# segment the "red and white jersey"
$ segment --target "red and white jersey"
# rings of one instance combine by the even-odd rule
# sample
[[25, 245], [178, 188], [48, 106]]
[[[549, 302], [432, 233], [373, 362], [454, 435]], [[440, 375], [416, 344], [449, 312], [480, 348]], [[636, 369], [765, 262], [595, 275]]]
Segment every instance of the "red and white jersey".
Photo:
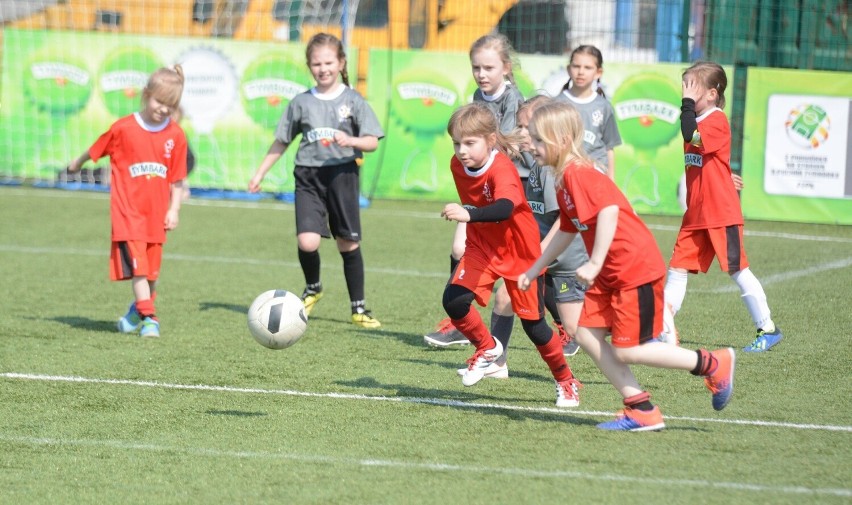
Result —
[[616, 231], [603, 265], [595, 282], [611, 289], [630, 289], [663, 277], [666, 272], [665, 263], [653, 235], [635, 212], [621, 191], [608, 176], [602, 173], [591, 164], [571, 163], [564, 172], [564, 187], [557, 190], [557, 198], [560, 209], [560, 230], [569, 233], [580, 233], [590, 256], [593, 250], [597, 228], [598, 213], [605, 208], [616, 205], [619, 210]]
[[498, 222], [478, 222], [468, 223], [465, 255], [491, 267], [497, 274], [506, 279], [515, 280], [530, 267], [541, 254], [538, 226], [530, 208], [526, 201], [518, 172], [510, 158], [497, 151], [493, 151], [491, 157], [485, 166], [475, 171], [468, 170], [454, 155], [451, 161], [451, 169], [462, 206], [466, 208], [479, 208], [492, 204], [499, 199], [508, 199], [515, 205], [509, 219]]
[[165, 216], [169, 207], [171, 185], [186, 178], [187, 142], [184, 132], [177, 124], [170, 120], [161, 125], [153, 126], [145, 124], [138, 113], [118, 119], [89, 149], [89, 155], [94, 162], [104, 156], [109, 156], [111, 165], [111, 203], [112, 241], [142, 241], [150, 243], [164, 243], [166, 239]]
[[681, 229], [686, 230], [714, 228], [743, 224], [743, 217], [739, 197], [732, 181], [730, 164], [731, 146], [731, 132], [727, 118], [723, 111], [714, 107], [697, 118], [698, 136], [690, 143], [684, 143], [686, 180], [687, 193], [686, 198], [687, 209], [683, 217]]

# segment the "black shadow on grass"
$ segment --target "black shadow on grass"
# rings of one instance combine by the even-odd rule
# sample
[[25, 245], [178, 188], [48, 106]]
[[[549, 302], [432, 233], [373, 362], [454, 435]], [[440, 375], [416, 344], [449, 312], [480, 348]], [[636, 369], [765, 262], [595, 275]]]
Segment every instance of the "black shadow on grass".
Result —
[[253, 412], [234, 410], [211, 410], [213, 409], [205, 411], [206, 414], [215, 415], [229, 416], [244, 417], [256, 417], [267, 416], [268, 414], [264, 412]]
[[[509, 375], [511, 379], [523, 379], [537, 382], [552, 381], [552, 376], [544, 374], [540, 374], [524, 371], [520, 371], [516, 368], [510, 368]], [[438, 362], [430, 360], [418, 359], [404, 359], [403, 361], [416, 364], [435, 366], [455, 371], [465, 365], [464, 361], [458, 362]], [[588, 381], [580, 380], [584, 384], [608, 385], [608, 382], [600, 381]], [[542, 362], [543, 371], [546, 370], [546, 365]]]
[[61, 316], [48, 319], [56, 322], [64, 324], [70, 327], [75, 328], [98, 332], [117, 333], [116, 321], [93, 320], [88, 318], [76, 316]]
[[247, 313], [249, 307], [245, 305], [236, 304], [232, 304], [217, 302], [199, 302], [199, 311], [206, 311], [218, 309], [222, 309], [243, 314]]
[[[446, 400], [458, 402], [471, 402], [470, 406], [434, 403], [434, 406], [443, 408], [447, 407], [469, 412], [474, 411], [492, 415], [500, 415], [512, 420], [533, 420], [574, 424], [581, 425], [596, 425], [599, 421], [586, 418], [570, 416], [570, 411], [566, 409], [565, 414], [505, 409], [497, 407], [482, 408], [473, 403], [472, 400], [484, 400], [510, 402], [523, 402], [525, 399], [499, 397], [469, 393], [457, 390], [447, 391], [432, 389], [417, 388], [406, 385], [382, 384], [371, 377], [363, 377], [353, 381], [337, 381], [336, 384], [357, 388], [380, 389], [392, 392], [394, 396], [410, 398], [413, 404], [419, 398], [425, 399]], [[425, 405], [431, 404], [427, 401], [421, 401]]]

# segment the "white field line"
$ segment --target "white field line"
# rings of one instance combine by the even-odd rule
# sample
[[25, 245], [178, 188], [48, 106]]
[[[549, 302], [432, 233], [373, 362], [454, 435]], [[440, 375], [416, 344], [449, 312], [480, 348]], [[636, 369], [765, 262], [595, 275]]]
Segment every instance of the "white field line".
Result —
[[498, 474], [515, 477], [553, 479], [580, 479], [592, 481], [615, 482], [641, 486], [676, 487], [696, 487], [762, 493], [848, 497], [852, 496], [852, 490], [840, 488], [810, 488], [802, 486], [775, 486], [746, 483], [685, 479], [663, 479], [614, 474], [556, 470], [539, 470], [528, 468], [491, 467], [402, 460], [355, 458], [279, 452], [222, 450], [213, 448], [159, 445], [117, 440], [99, 440], [23, 437], [0, 434], [0, 441], [27, 445], [60, 447], [64, 446], [105, 447], [119, 450], [179, 454], [202, 457], [244, 460], [277, 460], [292, 461], [309, 464], [320, 464], [386, 468], [407, 471], [414, 470], [451, 473], [455, 475], [466, 474]]
[[[848, 257], [840, 260], [819, 264], [803, 269], [778, 273], [759, 278], [761, 285], [766, 286], [799, 278], [827, 271], [848, 268], [852, 263], [852, 257]], [[719, 293], [738, 292], [739, 288], [732, 280], [729, 284], [711, 289], [694, 290], [695, 292], [714, 293]]]
[[[194, 198], [187, 201], [181, 205], [207, 207], [253, 209], [283, 211], [290, 212], [294, 210], [294, 205], [281, 202], [257, 202], [247, 201]], [[0, 186], [0, 194], [7, 196], [30, 197], [37, 196], [49, 198], [81, 198], [99, 200], [108, 200], [108, 193], [85, 191], [65, 191], [49, 189], [39, 190], [4, 187]], [[763, 237], [816, 242], [852, 243], [852, 237], [842, 237], [792, 234], [787, 233], [756, 231], [745, 229], [745, 236]], [[441, 202], [436, 202], [436, 212], [404, 211], [393, 209], [365, 209], [366, 212], [388, 213], [390, 215], [426, 219], [441, 219], [440, 214]], [[649, 229], [662, 231], [675, 232], [679, 231], [679, 226], [650, 224]]]
[[[462, 408], [504, 410], [598, 417], [610, 417], [612, 412], [572, 410], [549, 407], [528, 407], [505, 404], [485, 403], [478, 403], [432, 398], [366, 395], [343, 393], [323, 393], [289, 390], [250, 388], [196, 384], [175, 384], [152, 381], [144, 381], [120, 379], [104, 379], [73, 376], [59, 376], [10, 372], [0, 373], [0, 377], [17, 380], [119, 385], [150, 388], [196, 391], [214, 391], [230, 393], [262, 394], [352, 400], [409, 403]], [[692, 422], [728, 424], [746, 426], [846, 432], [852, 433], [852, 426], [806, 424], [757, 420], [725, 419], [665, 416], [666, 420], [684, 420]]]

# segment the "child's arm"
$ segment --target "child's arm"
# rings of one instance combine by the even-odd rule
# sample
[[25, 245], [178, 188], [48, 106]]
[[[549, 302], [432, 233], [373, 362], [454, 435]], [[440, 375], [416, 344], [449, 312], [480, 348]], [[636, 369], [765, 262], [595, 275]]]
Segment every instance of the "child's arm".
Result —
[[531, 267], [527, 271], [519, 276], [517, 281], [518, 285], [521, 290], [526, 290], [530, 287], [532, 280], [537, 278], [544, 270], [550, 264], [570, 245], [577, 233], [569, 233], [558, 229], [558, 226], [551, 230], [545, 238], [548, 242], [541, 255]]
[[594, 244], [590, 256], [589, 261], [578, 268], [576, 272], [576, 279], [590, 287], [601, 270], [613, 240], [617, 226], [619, 209], [617, 205], [611, 205], [602, 209], [597, 216], [597, 224]]
[[261, 182], [267, 173], [283, 154], [289, 145], [276, 139], [269, 148], [267, 153], [249, 183], [248, 188], [251, 193], [255, 193], [259, 191]]
[[335, 132], [334, 140], [340, 147], [351, 147], [363, 152], [372, 152], [376, 150], [378, 146], [378, 137], [370, 135], [367, 135], [359, 137], [351, 136], [341, 131]]
[[606, 151], [607, 157], [607, 176], [613, 181], [615, 181], [615, 161], [614, 150], [609, 149]]
[[83, 164], [91, 159], [88, 150], [74, 160], [68, 165], [67, 170], [70, 173], [74, 173], [80, 171], [82, 168]]
[[170, 204], [165, 219], [164, 226], [167, 231], [175, 229], [178, 225], [179, 221], [179, 212], [183, 198], [184, 188], [186, 183], [185, 179], [172, 183], [170, 187]]

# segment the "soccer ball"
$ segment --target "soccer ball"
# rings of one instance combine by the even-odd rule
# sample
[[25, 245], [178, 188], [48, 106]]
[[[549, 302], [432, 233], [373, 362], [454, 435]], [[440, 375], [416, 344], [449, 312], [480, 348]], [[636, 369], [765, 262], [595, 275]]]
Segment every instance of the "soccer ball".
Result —
[[252, 303], [248, 310], [248, 327], [251, 334], [258, 343], [270, 349], [284, 349], [294, 344], [300, 339], [307, 329], [307, 318], [302, 300], [296, 294], [283, 290], [269, 290], [259, 295]]

